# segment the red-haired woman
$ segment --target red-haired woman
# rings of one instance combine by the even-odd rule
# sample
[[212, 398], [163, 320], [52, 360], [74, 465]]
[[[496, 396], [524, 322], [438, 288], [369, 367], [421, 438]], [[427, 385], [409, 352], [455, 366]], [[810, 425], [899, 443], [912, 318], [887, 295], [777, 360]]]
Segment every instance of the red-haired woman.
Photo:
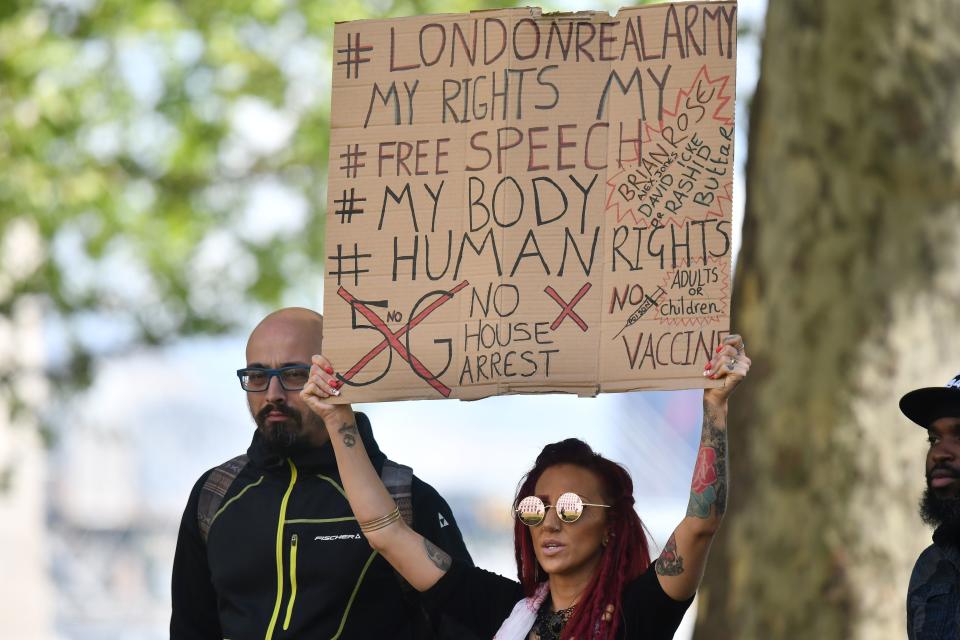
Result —
[[574, 438], [546, 446], [521, 484], [515, 503], [515, 546], [519, 583], [474, 567], [461, 566], [402, 522], [399, 510], [366, 456], [349, 405], [330, 405], [324, 400], [340, 392], [330, 362], [317, 355], [302, 397], [327, 425], [348, 500], [369, 544], [380, 552], [411, 585], [423, 593], [428, 608], [445, 612], [482, 636], [508, 640], [671, 639], [699, 585], [712, 539], [724, 514], [727, 491], [726, 456], [727, 398], [751, 367], [740, 336], [730, 335], [723, 342], [706, 368], [705, 375], [726, 382], [722, 388], [704, 390], [703, 430], [686, 516], [674, 531], [652, 566], [643, 527], [634, 509], [633, 484], [625, 469], [597, 454], [586, 444]]

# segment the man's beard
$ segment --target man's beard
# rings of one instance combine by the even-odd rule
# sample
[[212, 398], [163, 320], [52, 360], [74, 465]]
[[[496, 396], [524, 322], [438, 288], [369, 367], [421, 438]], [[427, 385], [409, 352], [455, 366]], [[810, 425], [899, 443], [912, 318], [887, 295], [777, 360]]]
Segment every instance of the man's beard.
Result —
[[[267, 403], [255, 417], [256, 424], [267, 445], [278, 454], [285, 457], [294, 452], [308, 448], [309, 442], [303, 428], [303, 417], [300, 412], [284, 404], [275, 405]], [[267, 422], [267, 416], [272, 412], [281, 412], [287, 417], [286, 421]]]
[[942, 527], [953, 534], [960, 534], [960, 497], [938, 496], [934, 490], [928, 485], [920, 501], [920, 514], [924, 523], [936, 527]]

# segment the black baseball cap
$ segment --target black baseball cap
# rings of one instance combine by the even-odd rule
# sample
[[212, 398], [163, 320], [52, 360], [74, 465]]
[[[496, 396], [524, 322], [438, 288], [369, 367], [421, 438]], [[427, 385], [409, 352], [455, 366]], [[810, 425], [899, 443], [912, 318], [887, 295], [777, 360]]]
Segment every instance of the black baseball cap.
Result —
[[915, 423], [925, 428], [929, 427], [932, 422], [942, 417], [960, 417], [960, 373], [942, 387], [929, 387], [917, 389], [909, 392], [900, 399], [899, 406], [903, 414]]

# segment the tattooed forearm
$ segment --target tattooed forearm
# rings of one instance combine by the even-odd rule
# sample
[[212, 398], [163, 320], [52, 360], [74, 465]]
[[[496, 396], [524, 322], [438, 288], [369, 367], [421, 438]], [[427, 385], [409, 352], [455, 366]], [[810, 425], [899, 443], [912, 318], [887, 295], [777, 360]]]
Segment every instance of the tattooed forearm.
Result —
[[445, 552], [424, 537], [424, 545], [427, 556], [437, 568], [444, 572], [448, 571], [450, 569], [452, 561], [451, 557]]
[[678, 552], [675, 534], [672, 534], [655, 564], [656, 572], [661, 575], [668, 576], [676, 576], [682, 574], [684, 570], [683, 565], [683, 559]]
[[356, 424], [344, 423], [338, 430], [342, 437], [344, 443], [348, 448], [352, 448], [354, 446], [359, 435]]
[[712, 405], [705, 404], [702, 436], [692, 483], [687, 515], [703, 519], [710, 518], [713, 507], [715, 517], [722, 517], [725, 511], [727, 496], [727, 436], [725, 411]]

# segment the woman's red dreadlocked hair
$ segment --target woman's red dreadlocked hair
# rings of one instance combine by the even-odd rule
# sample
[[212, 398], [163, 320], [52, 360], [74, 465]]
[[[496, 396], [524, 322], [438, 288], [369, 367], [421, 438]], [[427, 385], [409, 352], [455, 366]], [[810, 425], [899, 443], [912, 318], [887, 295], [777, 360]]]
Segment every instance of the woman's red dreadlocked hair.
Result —
[[[593, 472], [599, 477], [604, 488], [604, 498], [611, 507], [607, 513], [610, 534], [608, 543], [603, 552], [598, 572], [586, 589], [562, 634], [563, 640], [610, 640], [614, 638], [621, 618], [621, 595], [625, 584], [642, 574], [650, 564], [649, 549], [642, 522], [634, 510], [633, 483], [628, 473], [622, 466], [603, 457], [581, 440], [572, 438], [545, 446], [534, 465], [521, 482], [515, 500], [514, 509], [521, 497], [533, 495], [536, 483], [546, 469], [557, 464], [573, 464]], [[517, 520], [514, 527], [515, 549], [519, 580], [527, 597], [532, 596], [539, 584], [547, 580], [547, 575], [536, 559], [528, 527]], [[615, 606], [614, 613], [610, 620], [602, 619], [609, 604]]]

